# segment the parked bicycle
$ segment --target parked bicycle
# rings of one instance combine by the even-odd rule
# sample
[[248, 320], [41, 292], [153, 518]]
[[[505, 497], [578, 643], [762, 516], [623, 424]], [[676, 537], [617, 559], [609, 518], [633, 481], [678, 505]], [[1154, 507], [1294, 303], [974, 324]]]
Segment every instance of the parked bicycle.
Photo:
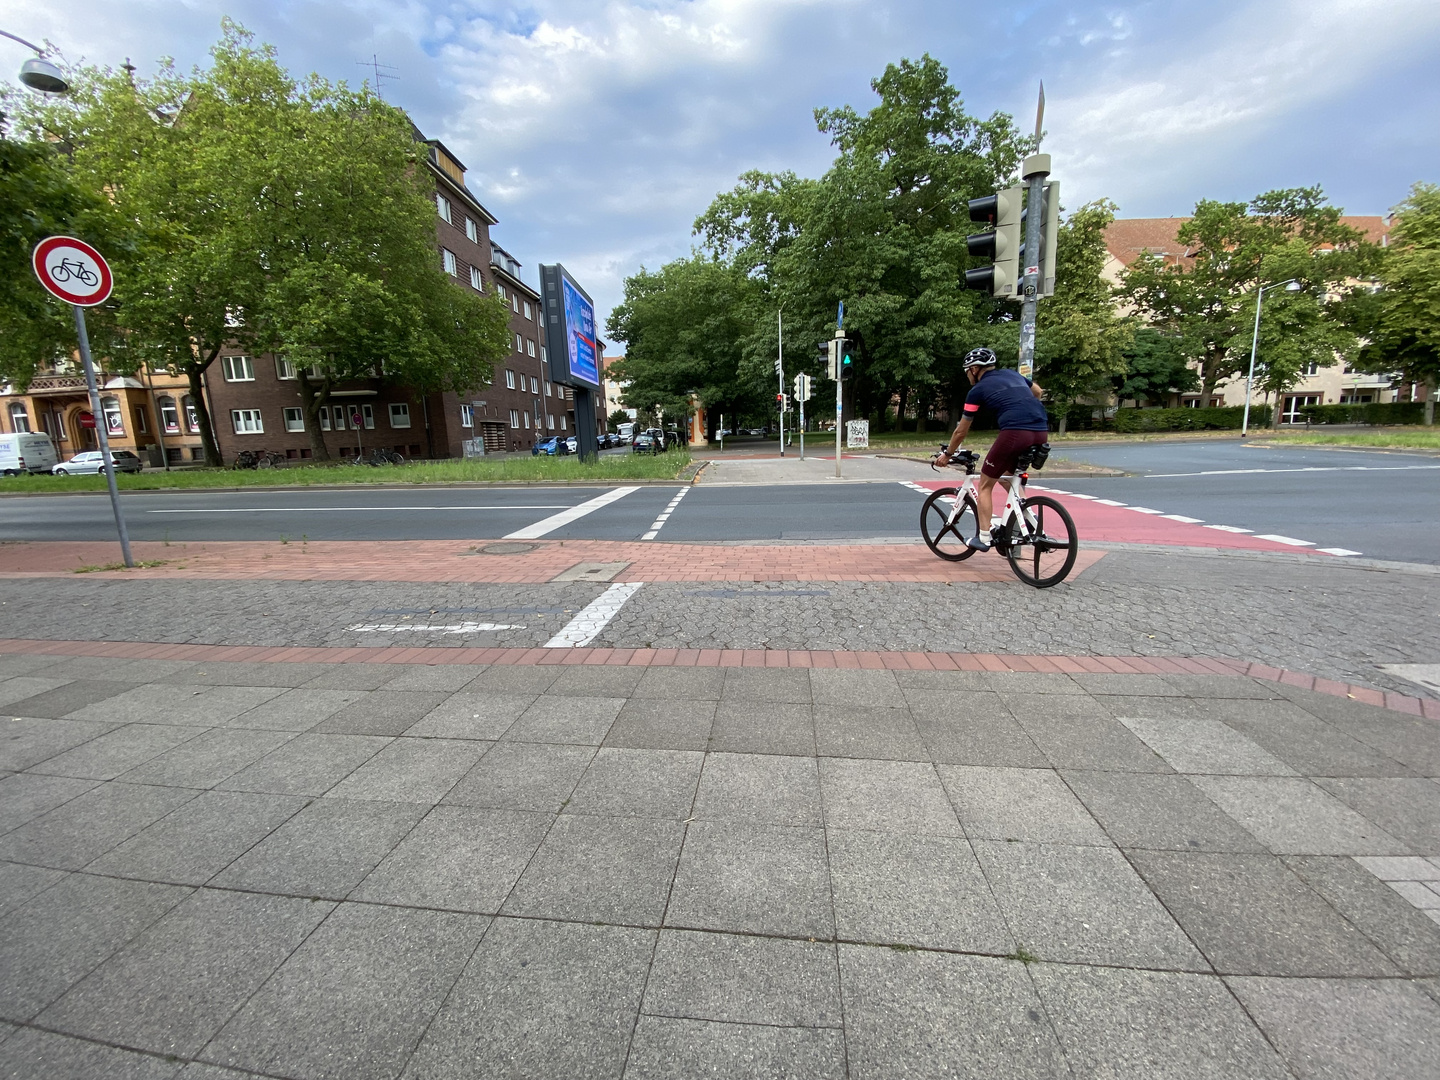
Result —
[[375, 467], [387, 465], [401, 465], [405, 463], [404, 455], [381, 447], [373, 449], [368, 457], [362, 454], [346, 460], [350, 465], [364, 465]]
[[[1014, 473], [1000, 480], [1009, 492], [998, 525], [990, 531], [994, 548], [1007, 558], [1016, 576], [1035, 588], [1048, 588], [1064, 580], [1074, 566], [1078, 551], [1078, 538], [1073, 520], [1062, 504], [1049, 496], [1026, 496], [1024, 492], [1029, 467], [1041, 468], [1050, 451], [1048, 442], [1022, 451]], [[972, 451], [962, 451], [951, 458], [951, 466], [964, 468], [967, 478], [959, 488], [941, 488], [927, 497], [921, 509], [921, 534], [930, 550], [942, 559], [959, 562], [977, 553], [966, 541], [980, 534], [974, 478], [980, 455]]]
[[287, 458], [282, 453], [259, 450], [243, 450], [238, 453], [233, 464], [233, 469], [266, 469], [284, 467], [287, 463]]

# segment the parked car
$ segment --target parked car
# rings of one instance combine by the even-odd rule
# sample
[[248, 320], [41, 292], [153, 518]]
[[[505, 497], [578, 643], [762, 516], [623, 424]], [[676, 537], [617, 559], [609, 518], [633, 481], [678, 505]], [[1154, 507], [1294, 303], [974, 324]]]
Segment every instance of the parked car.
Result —
[[642, 432], [634, 437], [632, 444], [632, 453], [659, 453], [659, 448], [655, 437], [650, 432]]
[[578, 442], [575, 436], [570, 436], [564, 440], [565, 450], [564, 452], [572, 454], [577, 453], [578, 449]]
[[[56, 464], [50, 471], [57, 475], [72, 475], [95, 474], [103, 471], [104, 467], [102, 453], [98, 451], [87, 451], [75, 455], [66, 461]], [[117, 472], [138, 473], [144, 468], [140, 458], [132, 452], [124, 449], [111, 451], [111, 460]]]
[[532, 448], [532, 455], [546, 455], [553, 456], [566, 453], [562, 440], [557, 435], [540, 440]]
[[48, 433], [17, 432], [0, 436], [0, 474], [10, 476], [22, 473], [37, 473], [50, 472], [57, 463], [58, 458]]

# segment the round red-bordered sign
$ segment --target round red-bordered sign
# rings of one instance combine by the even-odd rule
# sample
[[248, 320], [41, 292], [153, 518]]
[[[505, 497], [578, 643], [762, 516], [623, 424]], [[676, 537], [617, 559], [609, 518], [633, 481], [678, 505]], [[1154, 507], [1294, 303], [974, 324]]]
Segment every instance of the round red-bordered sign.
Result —
[[32, 265], [42, 285], [55, 296], [68, 303], [78, 306], [96, 306], [108, 299], [114, 286], [110, 268], [100, 253], [83, 241], [69, 236], [50, 236], [38, 243], [32, 255]]

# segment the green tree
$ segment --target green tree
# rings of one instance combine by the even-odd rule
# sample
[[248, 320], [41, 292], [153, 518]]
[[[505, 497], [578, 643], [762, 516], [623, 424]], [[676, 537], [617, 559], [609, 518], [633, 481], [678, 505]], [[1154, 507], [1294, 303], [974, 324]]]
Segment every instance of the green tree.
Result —
[[1126, 371], [1113, 380], [1116, 401], [1133, 400], [1164, 405], [1170, 395], [1195, 392], [1201, 387], [1198, 373], [1187, 362], [1182, 342], [1151, 327], [1141, 327], [1136, 330], [1133, 342], [1124, 352]]
[[628, 412], [622, 408], [618, 408], [611, 413], [607, 419], [607, 428], [612, 433], [618, 432], [620, 425], [631, 422], [631, 418]]

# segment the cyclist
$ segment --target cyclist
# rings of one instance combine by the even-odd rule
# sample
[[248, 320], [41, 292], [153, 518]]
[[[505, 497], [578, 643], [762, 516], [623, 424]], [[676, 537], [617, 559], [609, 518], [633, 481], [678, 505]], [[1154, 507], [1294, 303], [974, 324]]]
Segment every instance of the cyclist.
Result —
[[[964, 370], [971, 384], [964, 406], [964, 415], [957, 425], [947, 448], [936, 457], [935, 463], [940, 466], [947, 465], [966, 437], [976, 414], [983, 407], [994, 411], [1000, 431], [984, 461], [976, 488], [978, 522], [992, 521], [993, 489], [1000, 478], [1013, 471], [1020, 453], [1029, 447], [1048, 441], [1048, 415], [1040, 400], [1042, 387], [1013, 370], [997, 368], [997, 356], [990, 348], [976, 348], [964, 358]], [[991, 548], [988, 530], [966, 540], [967, 545], [983, 552]]]

